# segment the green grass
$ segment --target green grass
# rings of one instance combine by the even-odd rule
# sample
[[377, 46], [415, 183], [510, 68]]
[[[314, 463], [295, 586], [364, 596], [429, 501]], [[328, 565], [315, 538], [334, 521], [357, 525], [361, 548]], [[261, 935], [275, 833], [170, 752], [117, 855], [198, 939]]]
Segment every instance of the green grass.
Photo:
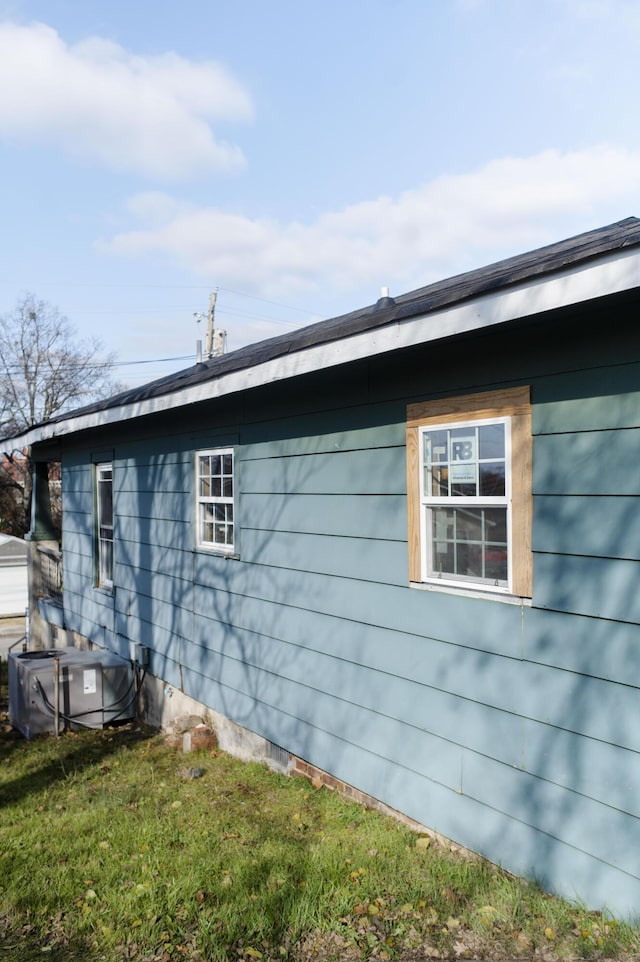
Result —
[[[288, 779], [256, 764], [244, 764], [222, 753], [185, 756], [165, 744], [161, 736], [134, 726], [24, 741], [5, 725], [0, 735], [0, 959], [20, 962], [44, 958], [60, 962], [149, 962], [253, 960], [487, 958], [638, 958], [640, 943], [638, 930], [547, 896], [535, 886], [513, 878], [480, 859], [466, 857], [435, 840], [420, 839], [406, 827], [297, 778]], [[195, 781], [184, 778], [186, 767], [203, 766], [205, 775]]]

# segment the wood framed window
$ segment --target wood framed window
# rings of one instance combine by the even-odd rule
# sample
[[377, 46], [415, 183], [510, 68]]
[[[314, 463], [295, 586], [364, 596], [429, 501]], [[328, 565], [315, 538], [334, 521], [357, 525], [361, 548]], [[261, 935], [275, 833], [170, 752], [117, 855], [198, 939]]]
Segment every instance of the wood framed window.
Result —
[[407, 456], [409, 572], [410, 582], [453, 587], [464, 587], [523, 597], [532, 597], [531, 521], [532, 517], [531, 473], [532, 449], [530, 388], [518, 388], [410, 404], [407, 409]]
[[234, 497], [234, 452], [229, 447], [196, 452], [196, 500], [197, 522], [197, 547], [229, 553], [233, 553], [235, 540]]
[[114, 528], [113, 505], [113, 470], [111, 462], [100, 462], [95, 465], [96, 538], [96, 583], [98, 587], [113, 589]]

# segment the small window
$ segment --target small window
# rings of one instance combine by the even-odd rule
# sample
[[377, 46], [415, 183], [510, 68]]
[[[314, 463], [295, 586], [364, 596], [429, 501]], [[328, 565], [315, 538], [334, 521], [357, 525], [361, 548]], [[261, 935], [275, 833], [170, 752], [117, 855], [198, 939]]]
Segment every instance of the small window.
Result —
[[113, 472], [111, 463], [99, 463], [95, 466], [96, 490], [96, 546], [97, 576], [96, 580], [98, 587], [113, 588], [113, 548], [114, 544], [113, 509]]
[[531, 415], [528, 388], [408, 405], [407, 431], [410, 569], [410, 581], [435, 585], [467, 587], [531, 597]]
[[198, 452], [196, 456], [197, 524], [197, 545], [201, 547], [229, 553], [234, 552], [234, 455], [232, 449], [216, 449]]

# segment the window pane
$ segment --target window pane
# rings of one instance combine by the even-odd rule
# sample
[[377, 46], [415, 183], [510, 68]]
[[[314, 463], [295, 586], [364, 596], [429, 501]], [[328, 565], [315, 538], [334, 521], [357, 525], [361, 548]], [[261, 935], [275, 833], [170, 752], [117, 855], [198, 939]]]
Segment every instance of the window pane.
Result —
[[100, 539], [99, 544], [99, 584], [104, 585], [112, 582], [113, 562], [113, 542], [109, 540]]
[[503, 545], [506, 549], [507, 541], [507, 523], [506, 508], [487, 508], [484, 510], [485, 528], [485, 540], [491, 543]]
[[504, 459], [505, 455], [505, 425], [501, 423], [499, 424], [479, 425], [479, 455], [480, 459]]
[[425, 468], [425, 494], [428, 496], [441, 497], [445, 497], [449, 495], [449, 486], [448, 482], [449, 474], [449, 470], [447, 466], [434, 466]]
[[463, 427], [450, 430], [450, 458], [451, 462], [472, 462], [477, 460], [477, 430], [473, 427]]
[[502, 497], [506, 494], [505, 475], [505, 462], [489, 462], [479, 465], [480, 481], [480, 495], [485, 497], [492, 496]]
[[449, 574], [454, 572], [454, 549], [453, 544], [445, 542], [434, 542], [433, 547], [432, 567], [435, 574]]
[[203, 522], [201, 529], [201, 540], [206, 543], [213, 543], [213, 525], [207, 522]]
[[464, 541], [482, 541], [483, 515], [482, 510], [457, 509], [456, 514], [456, 534], [457, 540]]
[[487, 547], [485, 554], [485, 575], [488, 580], [501, 582], [506, 581], [508, 576], [507, 552], [506, 547], [502, 550]]
[[468, 577], [479, 579], [483, 578], [482, 561], [482, 550], [481, 545], [460, 543], [457, 545], [456, 558], [456, 573]]
[[452, 480], [451, 491], [451, 495], [455, 497], [475, 497], [477, 494], [477, 488], [476, 484], [454, 484]]
[[477, 492], [477, 434], [474, 427], [454, 429], [450, 431], [450, 472], [451, 492], [452, 496], [475, 496]]
[[434, 539], [441, 542], [453, 539], [455, 534], [455, 510], [448, 508], [433, 508], [431, 513], [434, 535]]
[[424, 437], [424, 458], [425, 464], [447, 462], [448, 434], [447, 430], [433, 431], [425, 432]]
[[107, 482], [101, 478], [98, 487], [98, 495], [99, 503], [98, 508], [100, 521], [111, 525], [113, 516], [112, 491], [112, 483], [110, 478]]
[[447, 508], [433, 508], [431, 514], [433, 541], [431, 562], [434, 574], [449, 574], [455, 572], [455, 550], [454, 546], [455, 526], [455, 511]]

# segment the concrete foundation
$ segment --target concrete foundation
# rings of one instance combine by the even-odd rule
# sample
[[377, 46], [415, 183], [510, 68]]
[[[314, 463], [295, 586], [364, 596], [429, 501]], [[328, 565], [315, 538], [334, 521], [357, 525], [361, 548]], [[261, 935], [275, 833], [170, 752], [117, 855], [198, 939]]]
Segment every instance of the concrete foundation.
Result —
[[263, 763], [280, 772], [287, 773], [291, 766], [289, 755], [285, 760], [280, 752], [274, 754], [271, 742], [231, 721], [223, 715], [198, 702], [149, 673], [145, 678], [142, 690], [142, 713], [145, 721], [154, 727], [164, 731], [171, 731], [177, 719], [186, 716], [198, 717], [215, 732], [219, 748], [231, 755], [245, 761], [255, 761]]

